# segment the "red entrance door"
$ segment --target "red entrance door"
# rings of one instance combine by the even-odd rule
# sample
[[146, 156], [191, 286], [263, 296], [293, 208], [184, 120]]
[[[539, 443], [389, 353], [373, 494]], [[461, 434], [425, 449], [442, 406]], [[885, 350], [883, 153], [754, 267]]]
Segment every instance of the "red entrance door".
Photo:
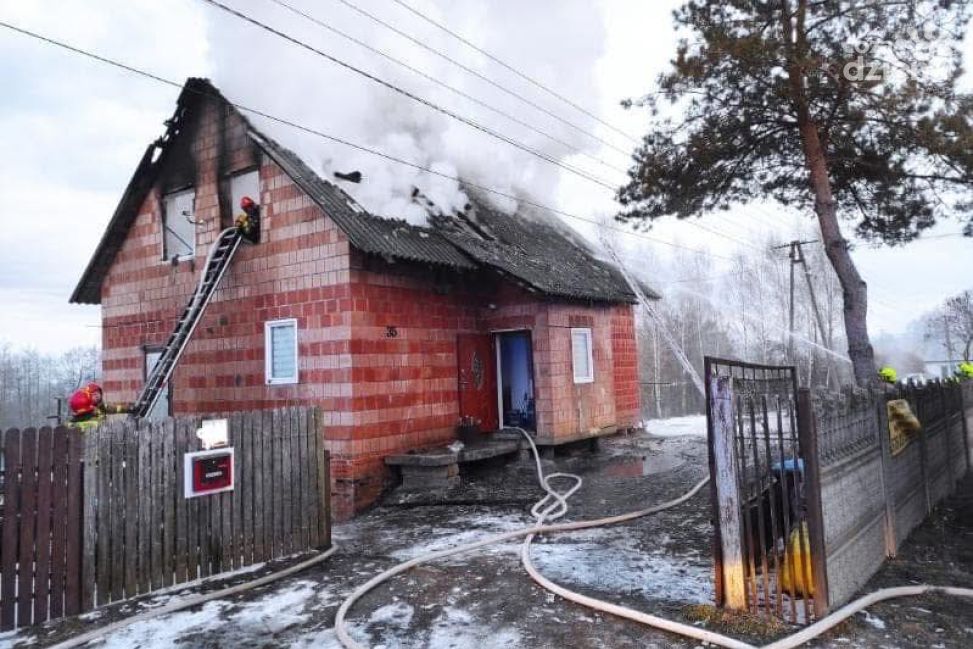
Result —
[[495, 354], [491, 334], [458, 335], [458, 369], [460, 414], [480, 420], [483, 431], [498, 429], [498, 413]]

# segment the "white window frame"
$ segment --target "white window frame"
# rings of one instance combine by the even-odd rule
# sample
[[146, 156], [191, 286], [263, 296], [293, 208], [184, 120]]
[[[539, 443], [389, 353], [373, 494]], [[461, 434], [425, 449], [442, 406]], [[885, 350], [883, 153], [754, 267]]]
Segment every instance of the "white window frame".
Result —
[[[592, 330], [589, 328], [570, 328], [570, 335], [571, 355], [574, 383], [579, 384], [594, 383], [593, 343]], [[582, 334], [586, 338], [587, 346], [588, 368], [590, 372], [586, 375], [578, 375], [578, 369], [575, 365], [575, 334]]]
[[[299, 369], [298, 340], [299, 334], [298, 323], [295, 318], [265, 321], [265, 380], [267, 385], [273, 385], [296, 384], [299, 382]], [[287, 326], [293, 326], [294, 330], [294, 375], [286, 377], [272, 377], [273, 364], [272, 329]]]
[[[178, 261], [194, 258], [198, 235], [195, 220], [195, 208], [196, 194], [195, 187], [188, 187], [183, 189], [169, 192], [162, 196], [162, 261]], [[169, 223], [170, 216], [168, 208], [169, 199], [186, 194], [192, 194], [192, 213], [189, 219], [193, 226], [192, 231], [192, 241], [187, 243], [191, 243], [191, 250], [186, 253], [176, 255], [170, 253], [166, 246], [167, 230]], [[184, 214], [179, 214], [178, 218], [186, 218]]]

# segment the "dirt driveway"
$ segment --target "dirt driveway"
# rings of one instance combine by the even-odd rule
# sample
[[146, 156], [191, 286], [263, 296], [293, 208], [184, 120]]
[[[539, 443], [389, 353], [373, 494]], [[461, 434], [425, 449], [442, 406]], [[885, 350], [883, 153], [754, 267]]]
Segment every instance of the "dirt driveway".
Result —
[[[465, 477], [461, 488], [440, 497], [391, 494], [384, 505], [334, 530], [339, 553], [316, 568], [230, 600], [222, 600], [129, 627], [92, 646], [127, 647], [340, 647], [332, 630], [337, 606], [352, 589], [383, 569], [414, 556], [529, 524], [528, 507], [539, 495], [531, 462], [517, 462]], [[528, 647], [629, 648], [694, 647], [698, 644], [568, 603], [535, 586], [520, 566], [516, 541], [421, 567], [397, 578], [364, 598], [352, 611], [353, 635], [371, 647], [440, 649]], [[713, 599], [708, 493], [706, 489], [681, 507], [622, 526], [590, 530], [539, 539], [533, 552], [537, 566], [552, 580], [592, 596], [724, 631], [728, 628], [697, 615]], [[571, 519], [588, 519], [637, 509], [678, 496], [706, 474], [706, 457], [702, 418], [687, 418], [650, 428], [650, 432], [604, 440], [600, 452], [557, 457], [546, 468], [583, 474], [586, 484], [572, 500]], [[812, 647], [973, 647], [973, 603], [924, 598], [879, 605], [867, 615], [858, 615]], [[911, 539], [898, 559], [876, 576], [869, 588], [920, 581], [973, 586], [973, 482], [968, 480], [959, 494], [943, 506]], [[0, 645], [45, 646], [85, 630], [186, 595], [176, 590], [33, 630], [0, 635]], [[757, 644], [772, 640], [759, 625], [736, 625], [732, 629]], [[212, 588], [245, 580], [271, 568], [266, 567], [203, 587]]]

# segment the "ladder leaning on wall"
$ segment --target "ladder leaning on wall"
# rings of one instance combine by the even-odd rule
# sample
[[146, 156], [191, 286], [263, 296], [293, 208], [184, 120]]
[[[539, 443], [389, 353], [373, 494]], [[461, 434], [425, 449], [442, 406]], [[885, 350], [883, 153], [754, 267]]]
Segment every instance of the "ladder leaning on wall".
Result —
[[163, 348], [160, 356], [150, 373], [131, 410], [132, 415], [139, 418], [147, 416], [153, 409], [212, 298], [243, 239], [256, 244], [259, 240], [259, 209], [252, 199], [245, 197], [240, 201], [244, 214], [237, 218], [236, 225], [220, 232], [210, 249], [199, 282]]

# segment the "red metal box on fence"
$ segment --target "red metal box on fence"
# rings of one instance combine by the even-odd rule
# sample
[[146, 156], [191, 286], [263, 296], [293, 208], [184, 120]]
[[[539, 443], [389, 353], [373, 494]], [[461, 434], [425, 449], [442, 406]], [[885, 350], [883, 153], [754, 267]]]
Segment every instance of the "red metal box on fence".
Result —
[[184, 455], [185, 497], [188, 498], [233, 490], [234, 484], [234, 448], [222, 448], [188, 453]]

